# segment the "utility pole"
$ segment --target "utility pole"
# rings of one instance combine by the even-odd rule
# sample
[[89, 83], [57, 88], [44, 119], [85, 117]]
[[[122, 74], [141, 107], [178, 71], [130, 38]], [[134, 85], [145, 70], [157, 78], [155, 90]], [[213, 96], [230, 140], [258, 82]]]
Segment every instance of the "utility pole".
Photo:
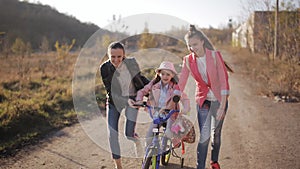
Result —
[[276, 59], [278, 52], [277, 44], [277, 40], [278, 34], [277, 35], [278, 29], [278, 20], [279, 4], [279, 0], [276, 0], [275, 18], [274, 33], [274, 48], [273, 61]]

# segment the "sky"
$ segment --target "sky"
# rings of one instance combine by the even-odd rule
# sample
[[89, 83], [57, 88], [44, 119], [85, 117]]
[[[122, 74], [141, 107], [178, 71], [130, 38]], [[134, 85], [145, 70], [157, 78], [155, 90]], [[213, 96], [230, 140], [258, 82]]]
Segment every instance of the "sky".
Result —
[[211, 27], [218, 28], [225, 27], [231, 18], [234, 22], [238, 22], [238, 19], [241, 14], [241, 0], [86, 0], [82, 1], [66, 0], [29, 0], [29, 2], [38, 3], [51, 6], [60, 12], [74, 17], [83, 22], [93, 23], [102, 28], [112, 23], [113, 14], [118, 18], [126, 18], [135, 15], [147, 13], [154, 13], [170, 15], [178, 18], [202, 28], [207, 28]]

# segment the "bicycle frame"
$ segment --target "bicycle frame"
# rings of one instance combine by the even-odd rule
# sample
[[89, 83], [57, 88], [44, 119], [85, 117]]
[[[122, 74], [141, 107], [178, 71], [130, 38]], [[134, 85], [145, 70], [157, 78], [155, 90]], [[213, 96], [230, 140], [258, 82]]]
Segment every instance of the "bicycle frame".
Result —
[[[143, 106], [146, 106], [148, 110], [148, 112], [153, 121], [153, 124], [156, 124], [155, 128], [153, 128], [152, 133], [153, 131], [153, 136], [152, 143], [147, 146], [146, 151], [144, 158], [143, 164], [142, 165], [142, 169], [146, 168], [144, 167], [148, 168], [147, 164], [148, 165], [146, 160], [149, 160], [149, 154], [151, 155], [152, 167], [155, 165], [155, 169], [159, 169], [160, 163], [160, 159], [163, 152], [164, 154], [165, 147], [163, 146], [166, 146], [165, 141], [167, 141], [166, 137], [163, 135], [160, 141], [159, 134], [161, 133], [159, 130], [162, 125], [175, 113], [179, 112], [179, 110], [168, 110], [169, 113], [164, 117], [159, 116], [157, 117], [153, 117], [151, 109], [153, 109], [152, 107], [148, 105], [147, 106], [145, 102]], [[153, 164], [154, 162], [153, 158], [156, 158], [155, 164]], [[164, 127], [163, 132], [164, 133], [166, 129]], [[170, 146], [170, 152], [173, 146]]]

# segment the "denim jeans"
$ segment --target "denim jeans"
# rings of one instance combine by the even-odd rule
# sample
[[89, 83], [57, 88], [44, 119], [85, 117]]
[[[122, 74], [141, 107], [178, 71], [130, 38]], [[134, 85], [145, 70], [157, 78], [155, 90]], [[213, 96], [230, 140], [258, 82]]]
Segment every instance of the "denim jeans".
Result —
[[[117, 159], [121, 158], [120, 146], [119, 141], [119, 134], [118, 125], [120, 117], [120, 114], [114, 105], [109, 103], [107, 106], [108, 122], [109, 142], [112, 153], [112, 155], [113, 159]], [[136, 123], [137, 115], [138, 110], [129, 106], [125, 106], [125, 115], [126, 119], [125, 126], [125, 135], [127, 139], [134, 140], [135, 127]]]
[[[197, 107], [198, 117], [198, 121], [200, 132], [200, 139], [198, 143], [197, 152], [197, 169], [205, 169], [205, 165], [210, 137], [212, 137], [211, 142], [211, 161], [218, 161], [219, 151], [220, 151], [221, 139], [221, 132], [224, 119], [222, 120], [217, 120], [216, 117], [217, 112], [220, 105], [221, 104], [217, 101], [211, 101], [205, 100], [201, 108], [198, 104]], [[228, 107], [228, 103], [226, 103], [226, 106], [225, 111], [226, 113]]]

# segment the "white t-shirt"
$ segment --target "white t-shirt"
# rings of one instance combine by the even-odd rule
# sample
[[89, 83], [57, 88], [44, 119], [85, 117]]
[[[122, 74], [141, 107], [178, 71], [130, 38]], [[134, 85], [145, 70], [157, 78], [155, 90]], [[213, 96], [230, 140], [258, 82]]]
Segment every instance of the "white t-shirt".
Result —
[[163, 86], [161, 81], [160, 80], [161, 85], [160, 96], [159, 100], [158, 107], [162, 107], [161, 108], [166, 106], [166, 101], [167, 93], [169, 86], [169, 84], [167, 84], [164, 86]]
[[[201, 75], [202, 78], [207, 85], [208, 83], [208, 78], [206, 68], [207, 68], [206, 63], [206, 55], [202, 56], [204, 57], [197, 57], [196, 59], [198, 67], [198, 70]], [[206, 99], [210, 101], [216, 101], [217, 99], [210, 88], [209, 87], [208, 95], [207, 93], [207, 97]]]
[[127, 67], [124, 63], [121, 63], [117, 69], [117, 70], [119, 73], [119, 75], [118, 80], [121, 87], [122, 92], [122, 96], [133, 96], [135, 92], [135, 89], [132, 83], [131, 84], [132, 79], [131, 75]]

